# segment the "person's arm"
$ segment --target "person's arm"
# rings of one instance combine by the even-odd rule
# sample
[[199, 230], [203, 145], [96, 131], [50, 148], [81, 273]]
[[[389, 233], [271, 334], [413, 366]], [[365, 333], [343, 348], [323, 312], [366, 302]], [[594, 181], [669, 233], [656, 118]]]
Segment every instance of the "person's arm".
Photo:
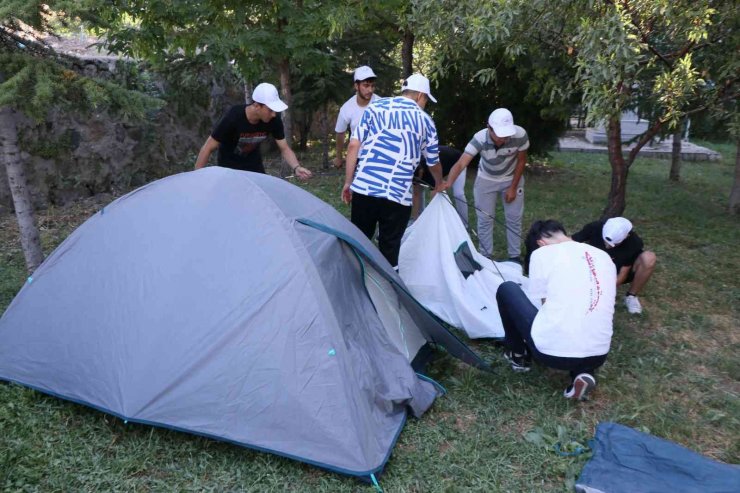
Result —
[[295, 175], [302, 180], [306, 180], [312, 177], [311, 171], [300, 165], [300, 164], [296, 156], [292, 150], [288, 145], [285, 139], [276, 140], [276, 143], [280, 151], [282, 156], [292, 169]]
[[351, 203], [352, 193], [350, 189], [353, 179], [360, 147], [360, 141], [355, 138], [351, 138], [348, 146], [347, 153], [345, 175], [345, 182], [341, 194], [342, 201], [346, 204]]
[[209, 136], [208, 138], [200, 150], [196, 161], [194, 169], [198, 169], [203, 168], [207, 164], [209, 159], [212, 152], [218, 149], [220, 142]]
[[440, 192], [445, 190], [442, 169], [442, 167], [440, 163], [433, 166], [429, 166], [428, 168], [431, 174], [435, 181], [435, 185], [434, 192]]
[[454, 183], [457, 178], [464, 169], [469, 165], [472, 160], [474, 156], [466, 152], [464, 152], [453, 166], [450, 171], [444, 183], [443, 190], [445, 190]]
[[618, 286], [625, 283], [632, 268], [632, 265], [627, 265], [629, 266], [624, 266], [619, 269], [617, 276], [616, 282], [617, 286]]
[[522, 150], [517, 152], [517, 161], [511, 185], [505, 194], [505, 202], [510, 203], [516, 199], [517, 191], [520, 179], [525, 169], [527, 158], [527, 150]]
[[334, 159], [334, 166], [338, 168], [343, 167], [344, 163], [343, 155], [344, 151], [345, 132], [336, 132], [336, 155]]

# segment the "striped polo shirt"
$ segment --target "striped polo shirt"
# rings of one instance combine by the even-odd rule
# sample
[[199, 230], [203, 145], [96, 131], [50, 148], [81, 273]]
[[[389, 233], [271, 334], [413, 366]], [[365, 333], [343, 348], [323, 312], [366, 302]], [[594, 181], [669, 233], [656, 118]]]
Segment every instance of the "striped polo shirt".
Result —
[[521, 127], [515, 125], [516, 133], [507, 140], [502, 146], [497, 149], [488, 132], [487, 128], [476, 133], [465, 148], [465, 153], [475, 156], [480, 153], [481, 157], [478, 169], [478, 177], [493, 181], [502, 182], [511, 180], [516, 166], [518, 152], [527, 150], [529, 146], [529, 140], [526, 131]]
[[407, 206], [411, 205], [412, 193], [411, 188], [413, 176], [423, 155], [429, 167], [439, 163], [437, 130], [433, 121], [413, 100], [401, 96], [382, 98], [368, 105], [351, 137], [360, 141], [361, 145], [358, 157], [356, 173], [350, 188], [353, 192], [372, 197], [379, 197]]

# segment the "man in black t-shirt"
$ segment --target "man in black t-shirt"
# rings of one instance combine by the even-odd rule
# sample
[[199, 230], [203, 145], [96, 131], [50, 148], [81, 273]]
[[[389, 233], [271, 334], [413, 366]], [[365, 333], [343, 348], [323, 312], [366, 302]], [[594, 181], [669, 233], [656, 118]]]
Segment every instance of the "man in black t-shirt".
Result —
[[[464, 225], [468, 227], [468, 206], [464, 191], [466, 180], [466, 174], [464, 169], [450, 188], [452, 189], [451, 199], [454, 206], [463, 221]], [[463, 153], [453, 147], [441, 145], [439, 147], [439, 157], [442, 170], [443, 176], [447, 176], [451, 169]], [[415, 172], [415, 176], [419, 181], [432, 189], [436, 186], [430, 171], [426, 165], [426, 160], [422, 157], [419, 166]], [[414, 184], [413, 189], [412, 219], [417, 219], [424, 207], [423, 193], [422, 185]]]
[[651, 251], [643, 250], [643, 241], [632, 229], [631, 221], [621, 217], [617, 217], [602, 221], [597, 221], [587, 224], [578, 232], [572, 235], [573, 240], [586, 243], [605, 251], [609, 254], [617, 270], [617, 285], [630, 283], [624, 302], [629, 313], [638, 314], [642, 312], [642, 307], [637, 296], [648, 281], [654, 270], [656, 262], [656, 255]]
[[255, 88], [252, 97], [254, 102], [249, 105], [236, 105], [231, 107], [218, 123], [200, 151], [194, 169], [200, 169], [206, 165], [212, 152], [218, 148], [218, 165], [234, 169], [261, 173], [265, 173], [259, 148], [260, 143], [270, 136], [274, 138], [283, 157], [298, 178], [305, 180], [312, 176], [311, 172], [300, 165], [297, 158], [286, 142], [282, 121], [278, 114], [289, 107], [280, 99], [276, 88], [272, 84], [262, 83]]

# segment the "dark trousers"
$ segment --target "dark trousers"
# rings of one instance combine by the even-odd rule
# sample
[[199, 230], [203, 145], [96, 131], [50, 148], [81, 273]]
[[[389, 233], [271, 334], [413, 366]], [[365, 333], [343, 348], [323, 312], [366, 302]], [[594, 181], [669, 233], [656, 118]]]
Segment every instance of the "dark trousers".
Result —
[[546, 366], [557, 369], [569, 371], [572, 379], [580, 373], [589, 373], [593, 375], [598, 367], [602, 366], [606, 359], [606, 355], [592, 356], [582, 358], [560, 357], [543, 354], [538, 351], [531, 338], [532, 325], [538, 310], [529, 300], [519, 285], [508, 280], [500, 285], [496, 294], [496, 298], [505, 333], [505, 344], [507, 348], [518, 354], [524, 354], [528, 352], [538, 361]]
[[397, 266], [401, 241], [411, 214], [411, 206], [405, 206], [387, 199], [363, 195], [356, 192], [352, 194], [351, 221], [372, 241], [377, 225], [379, 229], [378, 242], [379, 250], [393, 267]]

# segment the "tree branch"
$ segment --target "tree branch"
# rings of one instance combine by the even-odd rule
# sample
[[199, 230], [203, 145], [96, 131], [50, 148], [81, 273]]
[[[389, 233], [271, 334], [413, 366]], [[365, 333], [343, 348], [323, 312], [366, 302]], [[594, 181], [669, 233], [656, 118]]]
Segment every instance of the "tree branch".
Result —
[[642, 147], [648, 143], [660, 130], [664, 124], [663, 120], [658, 120], [655, 124], [642, 135], [636, 144], [634, 148], [629, 151], [628, 157], [626, 161], [626, 167], [629, 169], [633, 163]]

